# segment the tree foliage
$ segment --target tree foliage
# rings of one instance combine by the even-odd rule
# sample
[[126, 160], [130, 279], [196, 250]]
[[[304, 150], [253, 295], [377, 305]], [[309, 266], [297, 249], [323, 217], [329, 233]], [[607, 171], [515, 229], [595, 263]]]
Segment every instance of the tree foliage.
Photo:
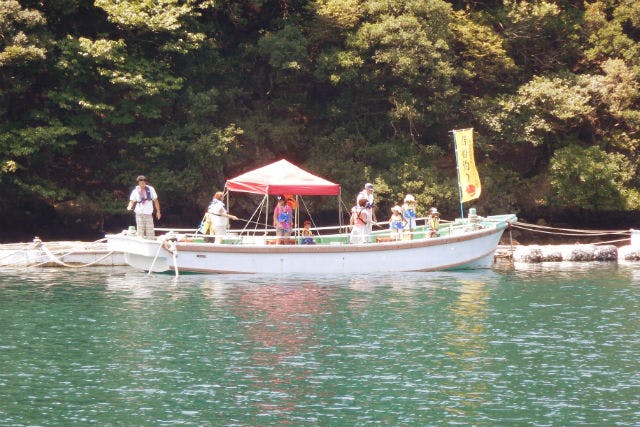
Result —
[[450, 129], [474, 127], [476, 138], [476, 154], [483, 183], [483, 196], [473, 204], [487, 212], [511, 210], [521, 213], [532, 207], [638, 210], [640, 147], [640, 6], [636, 0], [595, 0], [587, 3], [538, 1], [477, 2], [433, 0], [116, 0], [35, 2], [20, 0], [0, 0], [0, 209], [7, 219], [25, 217], [35, 222], [34, 205], [49, 216], [53, 208], [74, 203], [107, 214], [120, 214], [134, 177], [144, 172], [161, 194], [167, 221], [184, 226], [196, 221], [214, 190], [222, 187], [225, 179], [278, 158], [287, 158], [343, 185], [343, 194], [356, 193], [365, 180], [378, 183], [382, 205], [399, 203], [405, 193], [415, 194], [423, 209], [435, 204], [450, 217], [459, 214]]

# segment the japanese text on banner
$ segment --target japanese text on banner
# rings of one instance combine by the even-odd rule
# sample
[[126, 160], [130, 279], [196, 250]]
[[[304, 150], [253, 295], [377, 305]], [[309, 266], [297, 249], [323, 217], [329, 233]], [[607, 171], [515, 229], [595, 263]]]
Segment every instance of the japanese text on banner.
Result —
[[473, 129], [453, 130], [454, 137], [454, 141], [456, 148], [456, 159], [459, 171], [459, 184], [461, 192], [461, 201], [464, 202], [479, 198], [481, 191], [481, 186], [478, 172], [476, 168], [473, 147]]

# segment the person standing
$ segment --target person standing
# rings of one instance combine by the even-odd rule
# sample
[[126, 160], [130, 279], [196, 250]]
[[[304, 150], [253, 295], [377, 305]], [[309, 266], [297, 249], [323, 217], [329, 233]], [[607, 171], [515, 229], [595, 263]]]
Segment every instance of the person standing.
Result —
[[366, 198], [362, 196], [358, 200], [356, 205], [351, 209], [350, 224], [352, 228], [350, 236], [350, 243], [354, 244], [369, 243], [370, 241], [370, 235], [367, 234], [367, 227], [371, 221], [370, 210], [366, 208], [367, 200]]
[[402, 214], [406, 222], [408, 231], [409, 231], [406, 235], [408, 239], [412, 239], [413, 231], [416, 227], [416, 220], [417, 216], [415, 208], [415, 199], [413, 195], [407, 194], [404, 199], [404, 203], [402, 206]]
[[402, 208], [397, 205], [391, 208], [392, 215], [389, 219], [389, 227], [391, 236], [396, 240], [400, 240], [402, 238], [403, 232], [406, 222], [402, 214]]
[[363, 198], [366, 200], [365, 209], [369, 210], [368, 211], [369, 217], [369, 221], [366, 228], [366, 241], [371, 243], [372, 235], [372, 231], [373, 223], [377, 221], [375, 211], [375, 202], [373, 192], [375, 187], [370, 183], [366, 183], [363, 190], [358, 194], [356, 198], [356, 202], [359, 203], [359, 200]]
[[432, 207], [429, 209], [429, 213], [426, 219], [427, 231], [427, 237], [438, 237], [440, 215], [436, 207]]
[[137, 176], [137, 185], [131, 192], [127, 209], [130, 211], [134, 209], [136, 221], [137, 236], [150, 239], [155, 239], [155, 234], [153, 216], [153, 210], [155, 205], [156, 217], [159, 221], [161, 217], [160, 205], [156, 191], [152, 186], [147, 184], [147, 178], [143, 175]]
[[209, 229], [210, 235], [215, 235], [215, 244], [221, 244], [225, 235], [226, 235], [229, 222], [229, 219], [237, 220], [237, 217], [228, 213], [222, 200], [223, 198], [223, 192], [218, 191], [214, 195], [211, 203], [208, 208], [207, 214], [210, 225]]
[[289, 237], [291, 234], [291, 227], [293, 215], [293, 209], [286, 202], [286, 197], [283, 195], [277, 197], [277, 203], [273, 213], [273, 224], [276, 229], [277, 244], [284, 244], [283, 237]]

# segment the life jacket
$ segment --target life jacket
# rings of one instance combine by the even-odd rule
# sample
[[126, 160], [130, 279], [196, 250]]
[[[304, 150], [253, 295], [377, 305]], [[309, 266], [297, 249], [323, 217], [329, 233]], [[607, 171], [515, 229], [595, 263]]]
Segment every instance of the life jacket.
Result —
[[145, 186], [145, 193], [144, 195], [139, 186], [137, 189], [138, 191], [138, 195], [140, 199], [139, 203], [143, 203], [151, 200], [151, 192], [149, 186]]
[[277, 209], [278, 207], [277, 221], [281, 223], [290, 223], [291, 221], [291, 215], [290, 211], [286, 207], [282, 207], [278, 206]]
[[430, 215], [428, 219], [428, 225], [431, 230], [437, 231], [439, 228], [439, 218], [438, 216]]
[[359, 221], [360, 225], [366, 225], [367, 223], [365, 219], [364, 221], [361, 217], [361, 213], [367, 208], [360, 208], [358, 209], [353, 211], [356, 215], [356, 220]]
[[400, 220], [401, 216], [400, 218], [393, 218], [389, 223], [389, 225], [390, 229], [395, 230], [402, 230], [403, 228], [403, 222], [401, 218]]
[[418, 218], [414, 209], [405, 209], [403, 213], [404, 218], [405, 218], [408, 220]]

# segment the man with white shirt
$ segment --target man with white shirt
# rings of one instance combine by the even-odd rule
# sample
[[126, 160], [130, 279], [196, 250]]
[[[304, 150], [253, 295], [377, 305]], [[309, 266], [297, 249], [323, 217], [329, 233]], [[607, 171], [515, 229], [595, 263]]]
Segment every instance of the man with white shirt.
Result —
[[374, 222], [377, 222], [375, 211], [375, 204], [373, 192], [375, 187], [370, 183], [366, 183], [363, 190], [357, 195], [356, 199], [356, 203], [363, 198], [367, 200], [365, 207], [368, 211], [369, 222], [367, 223], [365, 241], [367, 242], [371, 242], [372, 227]]
[[129, 211], [134, 209], [136, 220], [137, 236], [149, 239], [155, 239], [155, 234], [153, 216], [154, 205], [157, 219], [160, 220], [161, 214], [158, 197], [155, 189], [151, 186], [147, 184], [147, 178], [143, 175], [137, 176], [137, 186], [132, 190], [127, 208]]
[[215, 243], [219, 244], [223, 242], [223, 237], [226, 236], [229, 219], [237, 220], [237, 217], [228, 213], [222, 200], [223, 198], [223, 192], [216, 192], [208, 209], [208, 219], [211, 223], [210, 232], [215, 235]]

